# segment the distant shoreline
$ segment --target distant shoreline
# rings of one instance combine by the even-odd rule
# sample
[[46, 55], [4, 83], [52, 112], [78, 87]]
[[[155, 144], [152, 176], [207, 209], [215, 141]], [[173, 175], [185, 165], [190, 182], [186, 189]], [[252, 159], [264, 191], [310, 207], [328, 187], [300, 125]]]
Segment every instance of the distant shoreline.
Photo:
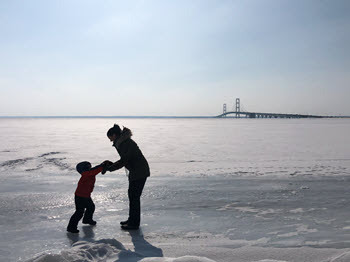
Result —
[[135, 119], [139, 118], [138, 119], [142, 118], [143, 119], [160, 119], [165, 118], [163, 119], [176, 118], [182, 118], [180, 119], [187, 118], [215, 118], [215, 116], [0, 116], [0, 119], [7, 118], [108, 118], [106, 119], [115, 118]]
[[[103, 119], [111, 119], [115, 118], [128, 119], [217, 119], [219, 117], [215, 116], [0, 116], [0, 119], [27, 119], [31, 118], [40, 119], [74, 119], [85, 119], [98, 119], [96, 118]], [[350, 118], [350, 116], [323, 116], [320, 118]], [[222, 117], [224, 118], [219, 118], [219, 119], [231, 119], [236, 119], [236, 117]], [[250, 119], [251, 118], [242, 117], [240, 118], [237, 119]], [[263, 119], [275, 119], [273, 118], [260, 118]], [[258, 118], [252, 118], [255, 119], [260, 119]], [[291, 118], [294, 119], [296, 118]]]

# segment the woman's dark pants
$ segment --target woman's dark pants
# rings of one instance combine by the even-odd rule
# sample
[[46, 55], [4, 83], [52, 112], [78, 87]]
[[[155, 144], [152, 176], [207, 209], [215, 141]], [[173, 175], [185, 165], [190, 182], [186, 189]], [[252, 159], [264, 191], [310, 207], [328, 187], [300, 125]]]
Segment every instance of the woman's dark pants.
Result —
[[68, 226], [68, 228], [72, 229], [76, 229], [79, 221], [80, 221], [84, 215], [83, 222], [87, 222], [92, 221], [93, 214], [95, 210], [95, 206], [94, 203], [91, 198], [80, 197], [75, 195], [75, 202], [76, 210], [75, 212], [70, 219]]
[[139, 179], [134, 181], [129, 181], [128, 198], [129, 196], [129, 212], [128, 225], [133, 226], [137, 226], [137, 228], [140, 224], [141, 208], [140, 200], [143, 189], [147, 178], [143, 179]]

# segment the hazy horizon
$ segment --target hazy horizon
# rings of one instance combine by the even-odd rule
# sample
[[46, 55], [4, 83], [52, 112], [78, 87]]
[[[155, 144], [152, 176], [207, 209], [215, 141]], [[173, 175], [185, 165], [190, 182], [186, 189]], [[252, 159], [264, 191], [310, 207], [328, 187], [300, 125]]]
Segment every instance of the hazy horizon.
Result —
[[223, 104], [227, 103], [227, 111], [233, 111], [235, 99], [240, 98], [243, 111], [318, 115], [350, 116], [350, 16], [350, 2], [345, 0], [327, 1], [287, 1], [259, 0], [241, 1], [127, 1], [47, 1], [39, 0], [27, 2], [14, 0], [0, 2], [0, 92], [0, 116], [215, 116], [222, 113]]

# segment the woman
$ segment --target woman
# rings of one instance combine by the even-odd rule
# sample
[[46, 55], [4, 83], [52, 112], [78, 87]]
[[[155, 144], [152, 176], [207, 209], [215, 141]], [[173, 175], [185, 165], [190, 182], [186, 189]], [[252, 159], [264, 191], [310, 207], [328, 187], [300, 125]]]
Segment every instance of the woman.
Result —
[[128, 170], [129, 186], [128, 192], [129, 204], [129, 218], [125, 221], [120, 222], [122, 229], [129, 230], [138, 229], [140, 225], [140, 218], [141, 214], [140, 199], [146, 180], [150, 175], [150, 171], [148, 163], [138, 146], [131, 138], [132, 134], [131, 130], [124, 127], [122, 131], [119, 126], [115, 124], [115, 125], [107, 131], [107, 136], [113, 144], [120, 156], [120, 160], [110, 165], [107, 171], [111, 172], [124, 167]]

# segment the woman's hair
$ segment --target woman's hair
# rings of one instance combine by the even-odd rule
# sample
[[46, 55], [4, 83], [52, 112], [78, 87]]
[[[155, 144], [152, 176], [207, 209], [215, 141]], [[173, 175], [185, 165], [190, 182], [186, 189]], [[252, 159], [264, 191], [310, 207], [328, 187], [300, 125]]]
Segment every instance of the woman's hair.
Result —
[[119, 126], [120, 125], [114, 124], [114, 126], [108, 130], [107, 135], [109, 137], [115, 135], [119, 136], [121, 134], [121, 130]]

